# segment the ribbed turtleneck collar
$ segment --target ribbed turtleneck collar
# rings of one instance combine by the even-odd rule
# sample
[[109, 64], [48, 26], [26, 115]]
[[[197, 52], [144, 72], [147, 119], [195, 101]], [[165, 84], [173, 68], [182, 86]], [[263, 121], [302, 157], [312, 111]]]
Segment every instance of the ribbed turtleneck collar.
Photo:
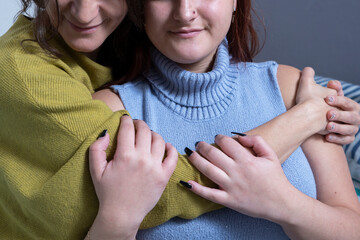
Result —
[[224, 40], [217, 50], [214, 66], [212, 71], [204, 73], [195, 73], [187, 71], [181, 68], [174, 62], [170, 60], [154, 48], [151, 53], [153, 64], [152, 69], [144, 75], [150, 83], [158, 98], [167, 106], [182, 116], [190, 119], [197, 120], [215, 117], [219, 115], [226, 110], [227, 106], [231, 103], [235, 86], [236, 75], [237, 71], [230, 67], [230, 61], [226, 39]]

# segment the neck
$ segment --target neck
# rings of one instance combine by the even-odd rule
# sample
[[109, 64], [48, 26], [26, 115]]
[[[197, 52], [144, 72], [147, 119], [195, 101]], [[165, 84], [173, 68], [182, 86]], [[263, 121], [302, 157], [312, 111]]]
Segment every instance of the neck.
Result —
[[185, 64], [177, 63], [181, 68], [187, 71], [195, 73], [202, 73], [209, 72], [213, 69], [215, 60], [216, 58], [216, 54], [215, 54], [211, 57], [213, 58], [209, 61], [201, 61], [196, 63], [190, 64]]
[[[229, 105], [233, 96], [234, 87], [237, 77], [237, 73], [230, 64], [227, 45], [224, 41], [219, 47], [212, 63], [207, 65], [201, 73], [197, 73], [193, 71], [185, 70], [188, 66], [181, 66], [167, 58], [154, 48], [151, 54], [153, 66], [145, 75], [146, 79], [151, 83], [153, 90], [161, 101], [170, 108], [182, 116], [191, 119], [206, 119], [219, 116]], [[212, 70], [204, 72], [210, 65]], [[198, 71], [200, 68], [192, 69]]]

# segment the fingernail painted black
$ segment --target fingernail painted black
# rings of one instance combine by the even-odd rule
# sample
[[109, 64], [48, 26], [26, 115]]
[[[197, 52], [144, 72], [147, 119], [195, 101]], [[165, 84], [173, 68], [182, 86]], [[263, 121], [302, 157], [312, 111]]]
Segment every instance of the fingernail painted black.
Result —
[[106, 134], [108, 130], [106, 129], [102, 131], [102, 132], [98, 137], [98, 139], [104, 137]]
[[179, 183], [185, 187], [189, 189], [193, 188], [191, 187], [193, 186], [189, 183], [181, 180], [180, 181]]
[[186, 154], [189, 158], [193, 153], [193, 151], [187, 147], [186, 146], [184, 150]]
[[247, 134], [235, 132], [231, 132], [231, 133], [236, 135], [243, 136], [243, 137], [248, 135], [245, 135]]

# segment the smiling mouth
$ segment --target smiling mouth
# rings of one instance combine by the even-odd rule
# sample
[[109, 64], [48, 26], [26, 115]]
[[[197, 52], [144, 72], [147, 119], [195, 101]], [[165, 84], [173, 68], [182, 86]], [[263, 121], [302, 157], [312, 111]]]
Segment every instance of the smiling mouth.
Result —
[[189, 29], [191, 30], [186, 30], [172, 31], [171, 33], [179, 37], [184, 38], [191, 38], [195, 37], [201, 33], [202, 31], [202, 29]]
[[99, 26], [103, 24], [103, 22], [99, 24], [91, 26], [87, 26], [85, 27], [76, 25], [71, 22], [72, 21], [67, 20], [71, 26], [74, 30], [81, 33], [85, 33], [89, 34], [94, 32]]

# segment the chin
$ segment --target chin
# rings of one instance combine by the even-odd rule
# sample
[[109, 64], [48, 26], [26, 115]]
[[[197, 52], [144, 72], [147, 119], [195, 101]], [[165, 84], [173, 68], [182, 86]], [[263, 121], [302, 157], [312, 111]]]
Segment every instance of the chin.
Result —
[[82, 52], [80, 53], [88, 54], [93, 52], [97, 49], [99, 48], [96, 46], [70, 46], [71, 48], [77, 52]]
[[195, 49], [192, 51], [188, 51], [178, 52], [177, 56], [175, 60], [176, 60], [175, 62], [182, 64], [192, 64], [196, 63], [200, 61], [206, 57], [206, 54], [205, 54], [198, 52], [197, 53]]
[[186, 57], [181, 57], [183, 58], [179, 58], [172, 60], [175, 62], [179, 64], [184, 64], [186, 65], [195, 64], [201, 61], [202, 58], [198, 58]]
[[94, 39], [91, 41], [87, 40], [77, 39], [72, 41], [71, 40], [65, 41], [69, 47], [73, 49], [75, 51], [85, 53], [89, 53], [93, 52], [97, 49], [98, 49], [101, 44], [97, 44]]

